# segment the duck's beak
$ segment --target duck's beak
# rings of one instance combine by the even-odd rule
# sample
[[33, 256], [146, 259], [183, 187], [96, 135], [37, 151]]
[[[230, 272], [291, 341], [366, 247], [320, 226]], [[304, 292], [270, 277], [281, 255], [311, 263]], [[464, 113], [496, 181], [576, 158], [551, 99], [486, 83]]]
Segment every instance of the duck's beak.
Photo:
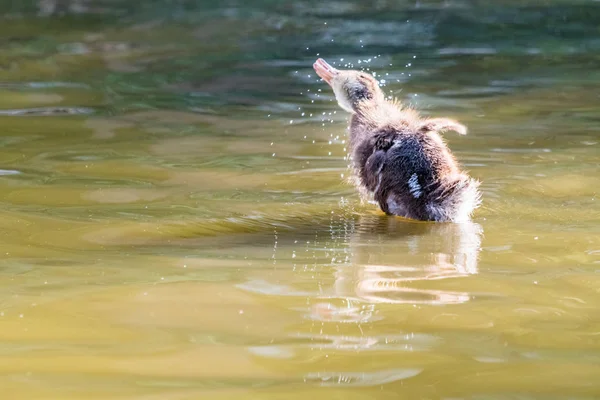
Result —
[[340, 72], [334, 68], [321, 58], [319, 58], [313, 65], [313, 67], [318, 76], [322, 78], [326, 82], [330, 85], [333, 79]]

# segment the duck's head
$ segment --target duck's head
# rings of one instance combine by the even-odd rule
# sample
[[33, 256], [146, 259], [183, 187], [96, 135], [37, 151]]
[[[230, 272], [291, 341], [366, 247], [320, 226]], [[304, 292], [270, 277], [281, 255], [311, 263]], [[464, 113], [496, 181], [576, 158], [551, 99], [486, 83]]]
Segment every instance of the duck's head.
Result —
[[359, 105], [367, 103], [376, 103], [384, 100], [384, 95], [380, 88], [377, 80], [371, 75], [362, 71], [348, 70], [339, 70], [331, 66], [324, 60], [320, 58], [313, 65], [318, 76], [330, 85], [333, 90], [340, 107], [351, 113], [356, 112]]

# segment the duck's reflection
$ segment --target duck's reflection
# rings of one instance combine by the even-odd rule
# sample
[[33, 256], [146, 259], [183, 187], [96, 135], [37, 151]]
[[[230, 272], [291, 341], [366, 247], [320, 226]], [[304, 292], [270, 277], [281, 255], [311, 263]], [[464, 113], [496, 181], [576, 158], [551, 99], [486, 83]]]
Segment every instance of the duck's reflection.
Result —
[[[469, 292], [444, 290], [440, 284], [433, 282], [445, 279], [466, 277], [478, 273], [478, 258], [481, 246], [482, 229], [477, 223], [421, 223], [382, 216], [362, 216], [358, 218], [343, 218], [331, 222], [327, 232], [319, 231], [302, 252], [296, 244], [292, 255], [312, 253], [313, 265], [305, 264], [304, 269], [318, 272], [321, 277], [329, 271], [333, 272], [333, 284], [324, 284], [328, 279], [318, 282], [319, 292], [294, 289], [293, 285], [277, 284], [260, 279], [254, 280], [238, 285], [240, 289], [271, 295], [277, 295], [309, 297], [312, 307], [309, 318], [324, 321], [349, 322], [367, 322], [375, 319], [374, 311], [378, 304], [425, 304], [436, 305], [465, 303], [471, 298]], [[282, 234], [279, 238], [280, 249], [287, 247], [286, 239]], [[310, 262], [309, 255], [294, 260], [294, 263]]]
[[482, 231], [480, 226], [474, 223], [452, 224], [434, 224], [414, 223], [394, 218], [373, 216], [360, 218], [356, 231], [350, 237], [349, 245], [351, 254], [350, 264], [336, 267], [334, 291], [337, 295], [368, 303], [453, 304], [466, 302], [470, 297], [468, 293], [409, 287], [413, 282], [462, 277], [477, 273], [478, 256], [480, 249]]
[[[305, 257], [294, 258], [294, 268], [305, 268], [300, 273], [318, 274], [318, 290], [293, 289], [294, 283], [287, 285], [257, 279], [238, 286], [246, 290], [269, 295], [305, 298], [309, 306], [293, 307], [315, 323], [291, 334], [294, 344], [253, 347], [249, 352], [266, 360], [275, 356], [311, 360], [334, 351], [369, 352], [373, 351], [406, 352], [428, 352], [440, 342], [438, 336], [423, 332], [386, 331], [385, 325], [372, 325], [368, 332], [361, 328], [388, 316], [389, 306], [458, 304], [471, 300], [468, 291], [445, 290], [441, 280], [466, 277], [478, 273], [478, 257], [481, 245], [482, 229], [476, 223], [453, 224], [418, 223], [384, 216], [363, 216], [357, 218], [342, 217], [332, 219], [327, 232], [319, 231], [312, 241], [302, 241]], [[362, 386], [381, 385], [414, 377], [424, 370], [416, 358], [403, 358], [402, 366], [394, 364], [373, 368], [366, 365], [362, 371], [331, 371], [327, 366], [323, 371], [319, 366], [304, 375], [304, 382], [321, 385]], [[279, 244], [286, 241], [279, 235]], [[310, 253], [314, 262], [310, 266]], [[298, 251], [299, 241], [294, 240]], [[349, 324], [342, 328], [340, 324]]]

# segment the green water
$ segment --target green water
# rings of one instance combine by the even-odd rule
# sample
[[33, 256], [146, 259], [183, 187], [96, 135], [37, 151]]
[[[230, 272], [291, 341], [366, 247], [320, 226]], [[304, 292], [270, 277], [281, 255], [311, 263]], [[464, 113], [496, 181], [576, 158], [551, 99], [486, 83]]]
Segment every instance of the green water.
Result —
[[[5, 399], [254, 400], [297, 399], [600, 399], [600, 130], [600, 3], [592, 1], [377, 1], [369, 7], [361, 1], [143, 1], [0, 2], [0, 391]], [[469, 173], [482, 182], [483, 202], [471, 225], [426, 224], [385, 217], [371, 204], [361, 204], [355, 189], [346, 183], [345, 117], [310, 67], [317, 54], [333, 62], [369, 69], [386, 81], [386, 90], [428, 115], [454, 117], [469, 127], [469, 135], [445, 134], [450, 147]]]

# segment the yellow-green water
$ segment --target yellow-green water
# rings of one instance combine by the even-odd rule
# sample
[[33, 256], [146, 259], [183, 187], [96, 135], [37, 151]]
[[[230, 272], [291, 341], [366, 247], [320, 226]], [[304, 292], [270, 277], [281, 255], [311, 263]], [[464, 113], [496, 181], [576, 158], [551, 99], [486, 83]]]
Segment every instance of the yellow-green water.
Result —
[[[3, 2], [0, 32], [0, 391], [2, 399], [241, 399], [600, 399], [600, 157], [598, 64], [600, 8], [597, 2], [499, 2], [495, 7], [478, 2], [380, 2], [369, 8], [358, 2], [230, 2], [211, 4], [164, 0], [136, 6], [126, 2], [62, 2], [67, 14], [49, 13], [47, 4]], [[360, 204], [355, 189], [345, 183], [344, 119], [323, 84], [308, 76], [317, 53], [331, 60], [364, 61], [389, 81], [388, 89], [429, 115], [455, 117], [469, 127], [469, 136], [445, 135], [451, 148], [471, 175], [481, 180], [484, 201], [472, 224], [426, 224], [385, 217], [371, 205]]]

